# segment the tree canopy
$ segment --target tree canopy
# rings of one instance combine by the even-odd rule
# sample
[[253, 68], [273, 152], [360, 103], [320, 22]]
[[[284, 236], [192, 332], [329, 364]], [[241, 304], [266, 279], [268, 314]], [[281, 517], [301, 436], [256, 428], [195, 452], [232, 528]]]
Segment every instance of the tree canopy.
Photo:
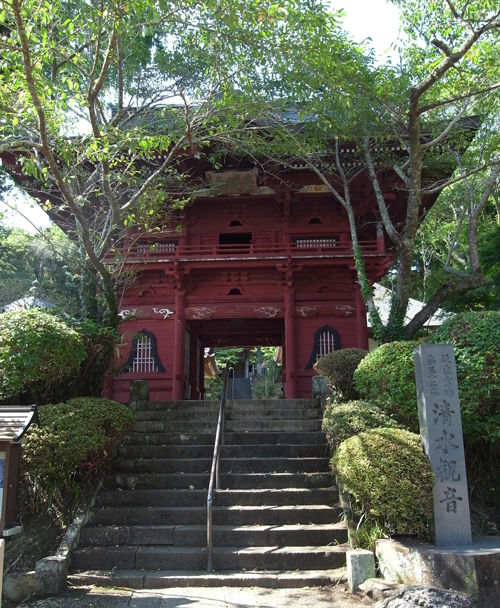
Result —
[[[332, 13], [318, 0], [286, 0], [278, 4], [253, 0], [188, 0], [182, 5], [166, 0], [99, 1], [0, 0], [0, 151], [58, 221], [78, 241], [82, 254], [82, 293], [93, 293], [99, 276], [112, 324], [117, 323], [119, 274], [105, 263], [108, 256], [120, 246], [129, 229], [162, 230], [166, 213], [172, 213], [189, 199], [191, 184], [186, 178], [185, 159], [205, 156], [217, 167], [213, 145], [246, 154], [257, 163], [267, 160], [293, 166], [298, 158], [307, 169], [314, 171], [345, 210], [349, 220], [358, 277], [379, 340], [412, 336], [449, 296], [485, 284], [477, 236], [495, 196], [500, 168], [498, 152], [499, 8], [488, 0], [392, 0], [400, 7], [407, 38], [397, 62], [377, 66], [369, 50], [353, 43], [341, 28], [338, 13]], [[396, 254], [394, 295], [388, 324], [381, 323], [366, 276], [350, 190], [352, 181], [358, 171], [365, 171], [370, 179], [384, 230]], [[440, 279], [427, 285], [427, 307], [407, 324], [404, 317], [414, 284], [417, 246], [422, 249], [426, 231], [422, 222], [423, 202], [446, 190], [442, 215], [455, 214], [449, 236], [434, 248], [433, 264], [441, 263]], [[394, 225], [380, 182], [387, 170], [396, 172], [409, 197], [404, 222]], [[355, 144], [359, 163], [355, 170], [347, 168], [336, 151], [343, 140]], [[290, 129], [289, 108], [299, 117], [301, 129]], [[381, 154], [375, 151], [379, 142], [394, 142]], [[429, 258], [422, 258], [423, 272], [434, 271]], [[89, 294], [89, 317], [97, 314]]]
[[[500, 9], [488, 0], [438, 0], [429, 3], [418, 0], [393, 0], [400, 8], [408, 39], [401, 50], [399, 63], [375, 66], [372, 57], [347, 44], [340, 46], [340, 54], [317, 52], [323, 43], [328, 49], [328, 39], [320, 39], [317, 47], [308, 48], [299, 56], [305, 70], [284, 71], [283, 81], [299, 104], [304, 117], [312, 116], [299, 136], [282, 127], [282, 141], [293, 139], [294, 155], [283, 155], [291, 167], [299, 160], [306, 169], [314, 171], [348, 214], [358, 277], [376, 336], [382, 341], [413, 336], [448, 297], [486, 284], [479, 252], [478, 231], [492, 216], [490, 208], [497, 193], [500, 165], [498, 124], [500, 75], [497, 58], [499, 49]], [[395, 252], [392, 304], [387, 324], [383, 325], [374, 301], [372, 287], [367, 280], [358, 235], [359, 231], [351, 197], [351, 183], [364, 170], [369, 176], [384, 231]], [[415, 251], [425, 234], [422, 220], [425, 207], [440, 194], [445, 197], [439, 221], [441, 230], [446, 232], [445, 251], [441, 251], [440, 277], [426, 294], [427, 305], [409, 322], [405, 317], [414, 281]], [[400, 180], [400, 187], [408, 193], [404, 221], [395, 223], [383, 187], [384, 176], [388, 170], [396, 173]], [[339, 152], [340, 144], [347, 139], [357, 149], [356, 166], [346, 166]], [[324, 151], [335, 148], [329, 159]], [[430, 267], [427, 259], [424, 263], [427, 272]], [[443, 214], [449, 223], [443, 226]]]
[[29, 295], [39, 297], [68, 314], [78, 315], [78, 257], [74, 246], [59, 228], [54, 227], [34, 235], [21, 229], [8, 228], [0, 223], [0, 308], [14, 301]]
[[254, 103], [252, 114], [258, 115], [258, 103], [237, 93], [251, 82], [253, 91], [274, 72], [274, 49], [286, 44], [297, 46], [302, 35], [312, 30], [325, 14], [317, 0], [290, 0], [280, 3], [232, 0], [171, 2], [167, 0], [133, 0], [129, 2], [0, 0], [0, 46], [2, 57], [0, 76], [0, 153], [7, 154], [19, 177], [28, 178], [27, 187], [32, 189], [60, 224], [77, 238], [86, 257], [82, 277], [90, 285], [96, 272], [101, 278], [111, 324], [117, 321], [116, 280], [104, 260], [118, 246], [126, 228], [159, 229], [165, 222], [164, 214], [184, 202], [190, 191], [183, 179], [182, 159], [198, 155], [201, 148], [218, 136], [245, 132], [248, 104]]

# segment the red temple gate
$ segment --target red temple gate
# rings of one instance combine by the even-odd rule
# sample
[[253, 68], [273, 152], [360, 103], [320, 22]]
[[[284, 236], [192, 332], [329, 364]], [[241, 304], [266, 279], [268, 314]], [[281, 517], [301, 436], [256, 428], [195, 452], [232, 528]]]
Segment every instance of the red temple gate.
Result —
[[[320, 186], [306, 183], [309, 176], [300, 174], [284, 183], [259, 186], [256, 173], [253, 192], [249, 194], [246, 180], [244, 192], [209, 196], [203, 194], [187, 205], [181, 217], [172, 221], [170, 228], [154, 237], [141, 236], [129, 247], [126, 264], [137, 272], [136, 280], [123, 296], [121, 314], [124, 320], [120, 328], [126, 343], [122, 357], [123, 373], [112, 381], [111, 394], [118, 401], [127, 401], [131, 379], [149, 380], [152, 399], [195, 399], [203, 397], [203, 355], [205, 347], [275, 345], [283, 346], [284, 388], [285, 398], [311, 396], [312, 366], [316, 359], [335, 349], [349, 347], [368, 347], [366, 314], [354, 268], [354, 259], [346, 215], [339, 203]], [[366, 178], [361, 177], [353, 190], [361, 245], [369, 279], [374, 282], [385, 273], [391, 261], [375, 210], [376, 205]], [[404, 196], [394, 186], [394, 176], [385, 195], [394, 201], [393, 212], [404, 209]]]

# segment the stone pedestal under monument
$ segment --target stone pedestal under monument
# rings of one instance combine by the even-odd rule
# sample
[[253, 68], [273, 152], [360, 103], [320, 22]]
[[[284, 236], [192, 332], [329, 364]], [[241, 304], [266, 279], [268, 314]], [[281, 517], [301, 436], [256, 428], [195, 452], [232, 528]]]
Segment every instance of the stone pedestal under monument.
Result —
[[376, 555], [381, 573], [384, 579], [405, 584], [426, 585], [465, 592], [478, 602], [479, 608], [498, 608], [500, 593], [500, 537], [473, 537], [473, 544], [458, 546], [441, 546], [419, 543], [411, 539], [388, 540], [384, 539], [376, 541]]

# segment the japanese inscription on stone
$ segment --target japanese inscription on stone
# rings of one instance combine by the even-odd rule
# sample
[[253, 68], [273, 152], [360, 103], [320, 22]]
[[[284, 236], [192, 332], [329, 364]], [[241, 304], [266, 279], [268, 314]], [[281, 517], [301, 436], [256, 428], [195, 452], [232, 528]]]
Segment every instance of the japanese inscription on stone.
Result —
[[453, 545], [468, 544], [472, 543], [470, 520], [460, 407], [454, 354], [452, 345], [442, 345], [422, 344], [414, 352], [420, 428], [423, 447], [430, 461], [434, 476], [434, 485], [433, 489], [436, 545]]

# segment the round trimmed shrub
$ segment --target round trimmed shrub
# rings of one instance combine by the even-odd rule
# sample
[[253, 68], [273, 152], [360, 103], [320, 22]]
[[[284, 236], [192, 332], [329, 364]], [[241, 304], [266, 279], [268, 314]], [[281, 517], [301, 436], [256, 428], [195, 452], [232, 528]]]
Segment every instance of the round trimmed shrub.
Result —
[[[469, 445], [478, 440], [492, 445], [500, 443], [500, 352], [498, 346], [500, 342], [500, 312], [496, 311], [459, 313], [444, 323], [429, 339], [434, 343], [451, 343], [454, 347], [464, 436]], [[412, 430], [418, 431], [418, 412], [414, 368], [413, 350], [420, 341], [385, 343], [364, 357], [354, 374], [354, 383], [362, 398], [377, 405]]]
[[360, 363], [354, 373], [354, 383], [362, 398], [378, 406], [399, 422], [406, 426], [411, 430], [418, 432], [418, 412], [413, 349], [421, 343], [417, 341], [396, 341], [384, 344], [368, 354]]
[[433, 477], [429, 462], [421, 448], [419, 436], [403, 429], [387, 428], [380, 428], [361, 433], [346, 440], [339, 446], [332, 459], [332, 467], [342, 483], [344, 490], [353, 496], [359, 513], [364, 513], [366, 522], [371, 525], [377, 525], [388, 535], [411, 535], [423, 540], [430, 540], [432, 532], [433, 502], [432, 497]]
[[91, 483], [101, 469], [115, 454], [117, 445], [123, 433], [131, 427], [135, 418], [127, 407], [111, 400], [91, 397], [70, 399], [67, 403], [61, 403], [39, 407], [39, 415], [41, 426], [31, 428], [27, 435], [22, 456], [23, 465], [31, 487], [36, 488], [48, 498], [56, 488], [61, 494], [71, 490], [75, 482]]
[[464, 436], [470, 441], [483, 440], [491, 444], [500, 442], [500, 311], [488, 311], [486, 312], [466, 312], [455, 315], [434, 332], [432, 340], [437, 343], [453, 343], [455, 353]]
[[317, 373], [325, 378], [330, 388], [336, 392], [340, 397], [342, 401], [349, 401], [359, 398], [359, 394], [353, 383], [353, 375], [360, 362], [369, 352], [360, 348], [347, 348], [334, 351], [319, 359], [314, 366]]
[[398, 427], [398, 423], [378, 407], [365, 401], [359, 400], [354, 400], [327, 408], [323, 418], [323, 430], [326, 432], [328, 440], [332, 448], [336, 448], [345, 440], [357, 434], [367, 430], [382, 427]]
[[44, 402], [50, 399], [51, 391], [72, 375], [85, 357], [86, 352], [80, 335], [63, 321], [48, 313], [37, 309], [0, 313], [0, 400], [19, 398], [33, 399]]

